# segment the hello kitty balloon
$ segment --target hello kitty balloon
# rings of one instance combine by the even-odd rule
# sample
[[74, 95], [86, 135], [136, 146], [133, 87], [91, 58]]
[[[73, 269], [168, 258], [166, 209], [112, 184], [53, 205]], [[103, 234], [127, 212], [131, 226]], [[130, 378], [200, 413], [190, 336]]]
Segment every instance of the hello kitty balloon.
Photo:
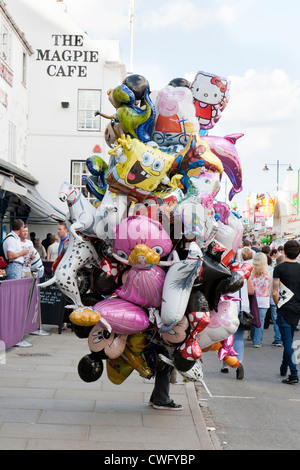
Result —
[[221, 114], [228, 102], [229, 96], [230, 80], [215, 75], [202, 72], [198, 72], [190, 88], [192, 92], [196, 111], [196, 115], [199, 121], [200, 129], [211, 129], [217, 123], [221, 116]]

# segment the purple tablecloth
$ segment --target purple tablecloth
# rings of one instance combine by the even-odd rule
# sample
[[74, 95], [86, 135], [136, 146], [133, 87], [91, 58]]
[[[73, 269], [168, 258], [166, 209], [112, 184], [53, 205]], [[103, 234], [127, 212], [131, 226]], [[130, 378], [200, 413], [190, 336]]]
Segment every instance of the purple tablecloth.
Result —
[[31, 282], [32, 282], [32, 278], [26, 278], [18, 280], [8, 280], [0, 282], [0, 340], [4, 342], [6, 348], [13, 346], [22, 340], [23, 336], [28, 334], [36, 330], [40, 327], [39, 322], [39, 300], [37, 283], [35, 283], [30, 307], [27, 316], [27, 308]]

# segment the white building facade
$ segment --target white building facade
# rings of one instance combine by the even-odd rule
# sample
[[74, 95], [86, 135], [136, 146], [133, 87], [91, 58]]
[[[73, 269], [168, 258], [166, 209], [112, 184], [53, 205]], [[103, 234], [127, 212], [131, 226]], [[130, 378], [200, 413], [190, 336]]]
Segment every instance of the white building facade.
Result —
[[[94, 112], [98, 110], [106, 114], [112, 114], [112, 107], [108, 100], [107, 91], [121, 83], [126, 75], [121, 58], [119, 41], [96, 41], [89, 38], [67, 14], [63, 1], [53, 0], [6, 0], [6, 9], [23, 33], [28, 43], [27, 79], [25, 96], [21, 96], [15, 112], [20, 108], [24, 114], [28, 101], [28, 119], [21, 123], [15, 121], [20, 134], [18, 141], [19, 148], [17, 154], [15, 164], [30, 174], [38, 183], [35, 188], [44, 199], [61, 211], [67, 211], [66, 206], [58, 200], [58, 194], [60, 187], [65, 180], [85, 189], [81, 177], [86, 171], [85, 160], [91, 156], [97, 154], [105, 158], [108, 149], [104, 137], [106, 121]], [[42, 237], [48, 232], [56, 233], [55, 229], [31, 223], [29, 214], [28, 223], [30, 230]], [[5, 149], [0, 155], [2, 159], [10, 158], [8, 153]]]
[[28, 63], [33, 51], [28, 42], [2, 3], [0, 3], [0, 224], [0, 235], [5, 234], [9, 228], [12, 217], [22, 214], [24, 208], [20, 203], [17, 208], [15, 203], [18, 199], [18, 195], [25, 195], [27, 190], [14, 182], [14, 177], [18, 176], [23, 181], [34, 185], [38, 182], [26, 171], [26, 163], [25, 158], [27, 146], [29, 103], [28, 76]]

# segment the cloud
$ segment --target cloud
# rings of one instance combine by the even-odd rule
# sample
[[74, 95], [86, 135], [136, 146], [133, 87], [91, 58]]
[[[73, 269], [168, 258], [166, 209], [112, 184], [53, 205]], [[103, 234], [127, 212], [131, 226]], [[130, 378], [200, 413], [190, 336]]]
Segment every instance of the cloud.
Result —
[[[267, 122], [279, 122], [285, 120], [298, 118], [300, 109], [300, 80], [292, 80], [284, 69], [275, 69], [271, 71], [259, 71], [252, 69], [248, 69], [242, 77], [236, 75], [227, 77], [231, 82], [229, 102], [226, 109], [226, 121], [243, 121], [247, 123], [259, 124], [263, 123], [265, 126]], [[192, 82], [197, 74], [195, 70], [184, 75], [185, 78]]]
[[120, 39], [121, 35], [128, 34], [129, 16], [129, 1], [124, 2], [124, 0], [115, 0], [109, 4], [108, 4], [107, 0], [85, 0], [84, 2], [81, 0], [64, 0], [67, 7], [67, 11], [69, 15], [76, 19], [80, 18], [80, 24], [90, 37], [97, 39]]
[[228, 76], [231, 81], [230, 98], [226, 115], [227, 120], [241, 120], [248, 123], [258, 124], [272, 122], [278, 122], [291, 119], [295, 119], [298, 115], [300, 108], [300, 80], [292, 81], [286, 72], [281, 69], [274, 69], [273, 71], [265, 72], [250, 69], [245, 72], [244, 76]]
[[200, 6], [197, 2], [186, 0], [178, 1], [165, 1], [159, 8], [153, 9], [153, 2], [149, 3], [152, 7], [144, 13], [142, 18], [139, 18], [139, 22], [142, 29], [147, 30], [153, 30], [163, 28], [177, 28], [178, 31], [183, 30], [187, 31], [198, 30], [206, 26], [215, 25], [227, 26], [232, 26], [237, 22], [239, 18], [256, 0], [230, 0], [232, 2], [216, 0], [209, 2], [209, 6]]
[[[143, 0], [136, 0], [135, 5], [135, 19], [134, 26], [136, 30], [149, 31], [155, 31], [163, 29], [174, 29], [185, 32], [202, 29], [207, 26], [216, 25], [228, 27], [232, 26], [237, 23], [241, 14], [243, 14], [251, 4], [258, 0], [225, 0], [211, 0], [207, 6], [199, 5], [198, 2], [191, 0], [176, 0], [172, 1], [168, 0], [163, 2], [155, 0], [151, 2], [144, 4]], [[69, 15], [75, 18], [80, 18], [81, 24], [85, 30], [91, 37], [112, 38], [120, 38], [128, 33], [129, 11], [129, 1], [119, 0], [115, 0], [109, 3], [105, 0], [64, 0]]]

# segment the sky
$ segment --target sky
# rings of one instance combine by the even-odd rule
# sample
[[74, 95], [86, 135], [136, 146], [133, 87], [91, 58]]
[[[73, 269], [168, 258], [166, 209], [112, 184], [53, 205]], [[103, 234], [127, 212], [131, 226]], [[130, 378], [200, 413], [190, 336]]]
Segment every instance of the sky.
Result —
[[[216, 125], [209, 131], [209, 135], [223, 137], [230, 134], [241, 133], [245, 135], [237, 141], [236, 146], [242, 163], [243, 179], [243, 191], [232, 199], [241, 213], [247, 195], [253, 192], [275, 194], [277, 177], [276, 162], [279, 161], [279, 186], [284, 182], [288, 165], [297, 171], [300, 166], [300, 32], [299, 24], [300, 2], [296, 0], [170, 0], [134, 1], [133, 52], [131, 56], [131, 37], [129, 31], [129, 0], [64, 0], [68, 13], [92, 39], [114, 39], [120, 41], [122, 58], [128, 72], [140, 74], [148, 79], [152, 91], [162, 89], [172, 78], [183, 77], [192, 81], [198, 71], [216, 74], [231, 81], [229, 101]], [[225, 188], [229, 192], [231, 185], [229, 181], [219, 193], [220, 198], [225, 197]], [[265, 163], [270, 164], [268, 173], [262, 171]]]

